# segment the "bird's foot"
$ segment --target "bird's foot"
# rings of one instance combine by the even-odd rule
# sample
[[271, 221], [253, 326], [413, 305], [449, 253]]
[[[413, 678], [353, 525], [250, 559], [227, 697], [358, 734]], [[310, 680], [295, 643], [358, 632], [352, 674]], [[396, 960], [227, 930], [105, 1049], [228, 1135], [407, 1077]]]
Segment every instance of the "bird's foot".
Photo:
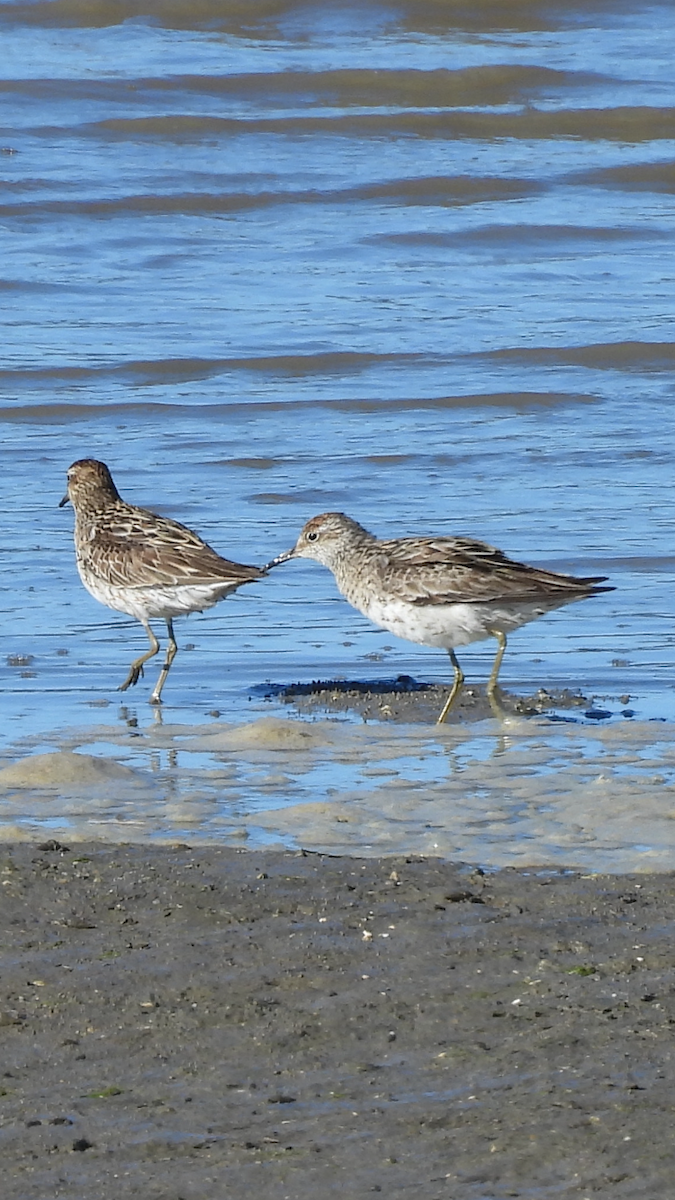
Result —
[[123, 691], [127, 690], [128, 688], [137, 684], [139, 680], [144, 674], [143, 667], [132, 665], [126, 680], [119, 686], [118, 690]]

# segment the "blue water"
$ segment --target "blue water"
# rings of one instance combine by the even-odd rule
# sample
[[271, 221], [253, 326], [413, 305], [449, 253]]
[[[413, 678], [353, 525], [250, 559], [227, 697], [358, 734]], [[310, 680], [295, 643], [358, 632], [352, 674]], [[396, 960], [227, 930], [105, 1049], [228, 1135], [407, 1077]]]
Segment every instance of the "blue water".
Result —
[[[72, 510], [58, 508], [69, 462], [88, 454], [108, 462], [124, 497], [192, 525], [227, 557], [260, 564], [291, 545], [305, 520], [326, 509], [342, 509], [379, 534], [461, 533], [484, 538], [516, 558], [582, 574], [608, 574], [617, 591], [555, 613], [513, 635], [501, 677], [511, 691], [577, 687], [616, 721], [675, 718], [672, 508], [674, 264], [673, 10], [671, 6], [509, 6], [511, 28], [494, 26], [494, 8], [478, 5], [456, 25], [434, 6], [258, 6], [246, 25], [237, 9], [218, 3], [196, 27], [189, 5], [146, 20], [142, 5], [120, 24], [115, 6], [97, 5], [94, 28], [85, 8], [58, 0], [50, 5], [0, 5], [0, 151], [2, 522], [0, 693], [4, 748], [11, 758], [27, 740], [106, 721], [147, 723], [154, 670], [123, 699], [115, 689], [146, 642], [141, 627], [97, 605], [80, 586], [72, 553]], [[259, 685], [334, 677], [448, 679], [447, 659], [375, 629], [341, 600], [327, 571], [296, 562], [206, 614], [176, 623], [180, 652], [165, 691], [164, 718], [185, 723], [248, 718], [270, 712]], [[470, 681], [485, 680], [494, 650], [481, 643], [461, 659]]]

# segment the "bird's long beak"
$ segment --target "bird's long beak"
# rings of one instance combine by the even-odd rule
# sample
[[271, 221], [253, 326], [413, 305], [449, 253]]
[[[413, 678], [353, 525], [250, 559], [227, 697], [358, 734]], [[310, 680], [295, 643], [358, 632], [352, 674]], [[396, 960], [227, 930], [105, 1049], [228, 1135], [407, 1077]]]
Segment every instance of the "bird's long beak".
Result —
[[61, 508], [67, 504], [69, 502], [70, 498], [67, 492], [59, 503], [58, 507]]
[[281, 554], [266, 564], [262, 569], [266, 571], [275, 567], [295, 557], [295, 547], [290, 550]]

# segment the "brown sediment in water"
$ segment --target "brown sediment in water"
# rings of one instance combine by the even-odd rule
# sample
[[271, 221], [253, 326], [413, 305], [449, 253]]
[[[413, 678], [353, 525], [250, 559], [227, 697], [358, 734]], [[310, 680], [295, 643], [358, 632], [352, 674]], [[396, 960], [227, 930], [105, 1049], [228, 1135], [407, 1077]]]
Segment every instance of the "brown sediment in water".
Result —
[[675, 1069], [669, 1050], [675, 1013], [672, 933], [675, 914], [674, 876], [585, 876], [569, 872], [480, 871], [413, 856], [365, 860], [271, 851], [80, 844], [71, 848], [53, 842], [1, 846], [3, 925], [0, 1005], [3, 1195], [6, 1200], [36, 1200], [48, 1194], [190, 1198], [221, 1195], [312, 1198], [318, 1195], [417, 1194], [425, 1200], [490, 1194], [622, 1197], [666, 1195], [673, 1177], [672, 1100]]

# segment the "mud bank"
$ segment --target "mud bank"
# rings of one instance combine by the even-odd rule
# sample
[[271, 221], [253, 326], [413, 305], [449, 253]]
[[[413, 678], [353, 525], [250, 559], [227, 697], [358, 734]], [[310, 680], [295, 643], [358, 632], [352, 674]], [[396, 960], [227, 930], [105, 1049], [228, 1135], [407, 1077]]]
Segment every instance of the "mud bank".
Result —
[[[304, 684], [266, 686], [258, 690], [264, 696], [290, 706], [303, 715], [332, 714], [349, 714], [367, 720], [402, 722], [412, 724], [433, 725], [447, 700], [450, 686], [419, 682], [409, 676], [401, 675], [393, 680], [318, 680]], [[591, 719], [601, 719], [612, 715], [611, 711], [603, 709], [579, 691], [565, 688], [548, 690], [542, 687], [536, 692], [521, 696], [499, 688], [499, 710], [503, 715], [524, 717], [561, 711], [576, 713]], [[469, 684], [462, 688], [447, 718], [450, 724], [480, 721], [495, 715], [483, 685]], [[625, 695], [623, 708], [630, 698]]]
[[668, 1194], [675, 1179], [675, 1152], [672, 1147], [675, 881], [672, 875], [604, 876], [509, 870], [488, 874], [424, 858], [364, 859], [229, 849], [41, 843], [0, 846], [2, 923], [0, 1019], [0, 1152], [5, 1200], [41, 1200], [45, 1196], [195, 1200], [222, 1196], [314, 1199], [318, 1196], [417, 1195], [425, 1200], [475, 1200], [487, 1196], [630, 1198]]

